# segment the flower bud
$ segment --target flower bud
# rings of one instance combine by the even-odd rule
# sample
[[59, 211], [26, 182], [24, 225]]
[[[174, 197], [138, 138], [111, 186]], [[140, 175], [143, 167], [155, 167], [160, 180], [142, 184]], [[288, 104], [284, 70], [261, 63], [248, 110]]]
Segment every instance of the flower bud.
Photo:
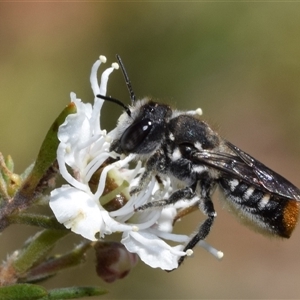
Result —
[[105, 281], [109, 283], [114, 282], [115, 280], [124, 278], [137, 263], [138, 262], [138, 258], [137, 254], [128, 252], [126, 248], [120, 243], [116, 242], [101, 242], [96, 243], [94, 247], [96, 252], [96, 271], [99, 277], [100, 277]]

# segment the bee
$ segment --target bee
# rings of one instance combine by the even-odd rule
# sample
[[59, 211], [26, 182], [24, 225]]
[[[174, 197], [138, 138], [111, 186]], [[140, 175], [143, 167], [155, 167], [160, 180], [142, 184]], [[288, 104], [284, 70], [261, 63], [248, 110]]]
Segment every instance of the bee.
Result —
[[[216, 214], [211, 197], [217, 186], [223, 195], [230, 210], [236, 214], [242, 222], [253, 227], [256, 231], [269, 235], [289, 238], [297, 223], [299, 212], [300, 190], [287, 180], [248, 154], [218, 135], [214, 130], [195, 113], [175, 110], [168, 105], [159, 103], [150, 99], [136, 100], [129, 78], [120, 57], [117, 54], [117, 59], [121, 67], [132, 103], [130, 107], [118, 100], [110, 97], [99, 95], [97, 97], [117, 103], [124, 108], [125, 112], [120, 116], [117, 126], [117, 133], [110, 150], [122, 154], [135, 153], [139, 159], [145, 162], [145, 171], [141, 177], [139, 186], [130, 192], [138, 193], [149, 183], [151, 176], [169, 176], [182, 183], [183, 188], [173, 192], [169, 198], [151, 202], [136, 208], [136, 211], [143, 210], [153, 207], [171, 205], [180, 200], [199, 199], [192, 206], [197, 207], [207, 217], [186, 245], [184, 251], [194, 248], [197, 243], [207, 237], [215, 220]], [[184, 261], [184, 255], [178, 261], [179, 265]]]

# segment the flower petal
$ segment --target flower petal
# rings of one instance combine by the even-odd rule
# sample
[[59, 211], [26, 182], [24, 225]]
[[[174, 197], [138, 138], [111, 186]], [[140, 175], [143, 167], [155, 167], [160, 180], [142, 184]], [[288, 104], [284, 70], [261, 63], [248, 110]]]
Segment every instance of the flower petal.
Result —
[[154, 268], [160, 268], [164, 270], [170, 270], [174, 269], [178, 267], [178, 261], [179, 257], [185, 255], [185, 252], [179, 251], [184, 247], [180, 245], [173, 247], [170, 246], [162, 240], [155, 235], [146, 231], [130, 232], [124, 232], [123, 237], [121, 241], [129, 252], [137, 253], [141, 259], [145, 263]]
[[103, 221], [99, 205], [98, 205], [88, 193], [81, 191], [68, 185], [65, 185], [60, 188], [56, 189], [51, 192], [50, 206], [59, 222], [64, 224], [68, 228], [69, 228], [74, 232], [81, 235], [86, 238], [93, 241], [97, 240], [95, 236], [103, 225]]

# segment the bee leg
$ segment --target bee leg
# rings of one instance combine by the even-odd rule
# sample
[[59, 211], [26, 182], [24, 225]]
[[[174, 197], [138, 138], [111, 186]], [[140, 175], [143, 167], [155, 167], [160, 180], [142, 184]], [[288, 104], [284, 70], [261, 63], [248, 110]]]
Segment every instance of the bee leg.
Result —
[[150, 183], [151, 176], [152, 172], [146, 169], [139, 180], [139, 184], [140, 185], [136, 186], [130, 190], [130, 195], [133, 195], [139, 193], [146, 185]]
[[[186, 251], [194, 248], [198, 243], [200, 241], [205, 239], [209, 233], [214, 221], [216, 214], [211, 197], [212, 191], [214, 190], [215, 182], [211, 180], [204, 180], [199, 182], [201, 189], [201, 197], [198, 202], [198, 206], [201, 211], [208, 217], [200, 226], [198, 231], [191, 239], [182, 251]], [[185, 260], [185, 256], [181, 256], [178, 261], [178, 267]]]
[[[209, 233], [214, 221], [214, 216], [209, 216], [201, 225], [197, 234], [194, 236], [193, 237], [183, 250], [185, 252], [188, 250], [193, 249], [199, 241], [204, 240]], [[185, 258], [185, 256], [181, 256], [178, 261], [178, 265], [179, 267], [184, 260]]]
[[164, 199], [147, 203], [141, 206], [136, 208], [135, 211], [148, 209], [148, 208], [165, 206], [173, 204], [180, 200], [186, 199], [190, 199], [194, 197], [195, 193], [196, 184], [195, 184], [190, 187], [186, 187], [182, 189], [178, 190], [171, 195], [168, 199]]
[[166, 161], [164, 153], [160, 150], [157, 150], [147, 161], [145, 166], [145, 170], [141, 177], [139, 181], [139, 185], [133, 188], [130, 192], [131, 195], [138, 193], [142, 190], [150, 183], [151, 177], [154, 173], [158, 172], [160, 173], [164, 173], [165, 169]]

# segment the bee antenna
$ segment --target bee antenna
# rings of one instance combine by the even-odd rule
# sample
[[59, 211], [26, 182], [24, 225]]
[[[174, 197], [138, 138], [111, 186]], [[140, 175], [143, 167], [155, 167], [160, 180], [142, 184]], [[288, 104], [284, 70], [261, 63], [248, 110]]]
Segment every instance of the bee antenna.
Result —
[[98, 98], [108, 101], [115, 103], [119, 105], [124, 109], [125, 109], [125, 111], [130, 118], [131, 116], [131, 112], [128, 106], [127, 107], [124, 103], [117, 99], [113, 98], [109, 96], [106, 96], [98, 94], [97, 96], [96, 94], [97, 98]]
[[116, 57], [122, 71], [125, 81], [127, 87], [130, 95], [130, 98], [132, 102], [133, 105], [136, 100], [136, 97], [134, 92], [133, 91], [132, 87], [131, 82], [125, 68], [123, 63], [119, 55], [117, 53]]

